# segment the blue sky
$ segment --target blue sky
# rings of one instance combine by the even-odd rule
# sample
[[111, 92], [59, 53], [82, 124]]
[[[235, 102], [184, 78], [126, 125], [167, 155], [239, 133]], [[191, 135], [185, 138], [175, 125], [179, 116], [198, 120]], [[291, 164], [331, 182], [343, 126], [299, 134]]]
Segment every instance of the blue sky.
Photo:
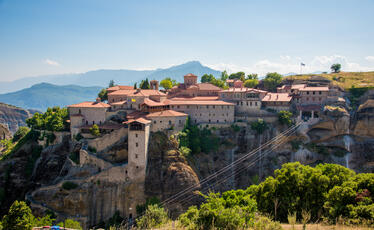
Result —
[[80, 72], [99, 69], [147, 69], [167, 67], [193, 60], [199, 60], [205, 65], [221, 70], [263, 73], [274, 71], [285, 73], [299, 71], [300, 62], [307, 63], [304, 72], [327, 71], [332, 63], [340, 62], [346, 71], [363, 71], [374, 70], [374, 0], [315, 0], [311, 1], [271, 0], [236, 1], [210, 0], [169, 1], [163, 0], [134, 1], [120, 0], [32, 0], [0, 0], [0, 80], [11, 80], [22, 77], [49, 74]]

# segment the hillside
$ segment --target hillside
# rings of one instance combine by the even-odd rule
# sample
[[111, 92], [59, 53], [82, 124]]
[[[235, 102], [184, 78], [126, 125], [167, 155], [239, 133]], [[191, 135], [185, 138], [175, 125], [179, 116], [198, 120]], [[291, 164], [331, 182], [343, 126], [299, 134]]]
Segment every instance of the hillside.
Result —
[[35, 84], [41, 83], [43, 82], [58, 85], [72, 85], [70, 84], [81, 86], [107, 86], [110, 80], [114, 80], [116, 84], [128, 85], [132, 85], [137, 82], [146, 78], [160, 80], [166, 77], [172, 77], [178, 81], [182, 81], [184, 75], [188, 73], [192, 73], [198, 76], [202, 76], [204, 74], [212, 74], [215, 76], [219, 76], [220, 72], [204, 66], [199, 61], [193, 61], [163, 69], [147, 70], [140, 71], [138, 70], [128, 70], [124, 69], [116, 70], [102, 70], [90, 71], [85, 73], [73, 74], [47, 75], [48, 76], [30, 77], [24, 78], [9, 82], [0, 82], [0, 93], [7, 93], [30, 87]]
[[348, 89], [352, 87], [353, 86], [357, 88], [362, 87], [374, 87], [374, 72], [341, 72], [339, 73], [317, 74], [311, 74], [295, 75], [287, 76], [286, 79], [293, 79], [306, 80], [310, 78], [312, 76], [321, 76], [333, 81], [333, 83], [338, 85], [344, 88], [344, 89]]
[[2, 103], [0, 103], [0, 124], [3, 124], [5, 129], [6, 128], [13, 133], [15, 133], [20, 126], [26, 126], [26, 122], [25, 124], [26, 119], [30, 117], [36, 111], [32, 110], [28, 110], [14, 106]]
[[13, 105], [27, 109], [36, 109], [41, 111], [45, 111], [49, 107], [58, 106], [63, 107], [67, 105], [89, 100], [95, 100], [97, 94], [102, 87], [85, 87], [73, 85], [59, 86], [46, 83], [41, 83], [25, 89], [11, 93], [3, 94], [0, 95], [0, 102]]

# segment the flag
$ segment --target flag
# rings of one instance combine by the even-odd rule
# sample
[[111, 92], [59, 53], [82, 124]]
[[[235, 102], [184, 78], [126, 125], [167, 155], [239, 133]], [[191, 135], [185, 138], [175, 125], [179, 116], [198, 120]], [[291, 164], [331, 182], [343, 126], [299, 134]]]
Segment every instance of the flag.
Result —
[[136, 102], [136, 99], [132, 98], [131, 100], [132, 102]]
[[302, 66], [306, 66], [304, 65], [306, 64], [301, 62], [300, 65]]

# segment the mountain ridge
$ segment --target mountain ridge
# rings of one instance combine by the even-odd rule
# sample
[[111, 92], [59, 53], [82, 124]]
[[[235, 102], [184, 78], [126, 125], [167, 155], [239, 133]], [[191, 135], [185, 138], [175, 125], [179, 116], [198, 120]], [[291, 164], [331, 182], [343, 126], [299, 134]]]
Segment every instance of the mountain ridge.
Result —
[[159, 68], [152, 70], [140, 70], [118, 69], [113, 70], [111, 69], [103, 69], [88, 71], [84, 73], [78, 73], [50, 75], [23, 78], [8, 82], [4, 81], [0, 83], [0, 94], [9, 93], [31, 87], [33, 85], [44, 82], [56, 85], [98, 86], [106, 87], [110, 80], [114, 80], [116, 84], [131, 85], [146, 78], [158, 80], [161, 80], [166, 77], [172, 77], [178, 81], [182, 80], [184, 75], [188, 73], [192, 73], [200, 77], [204, 74], [212, 74], [217, 77], [219, 76], [221, 72], [202, 65], [199, 61], [190, 61], [182, 64], [171, 66], [167, 68]]

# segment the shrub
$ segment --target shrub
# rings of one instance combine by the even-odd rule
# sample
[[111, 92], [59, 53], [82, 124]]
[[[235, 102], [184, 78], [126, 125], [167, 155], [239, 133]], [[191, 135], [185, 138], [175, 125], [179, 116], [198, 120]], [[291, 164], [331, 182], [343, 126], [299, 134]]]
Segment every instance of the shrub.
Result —
[[163, 208], [158, 205], [154, 204], [155, 205], [149, 205], [145, 213], [141, 218], [137, 220], [137, 226], [141, 229], [157, 228], [164, 224], [166, 224], [169, 220], [168, 216], [166, 212]]
[[145, 212], [147, 207], [150, 205], [159, 205], [160, 207], [160, 200], [156, 197], [151, 197], [146, 199], [146, 203], [145, 204], [137, 205], [136, 207], [136, 211], [137, 215], [141, 215]]
[[15, 201], [10, 208], [7, 214], [3, 217], [2, 222], [3, 228], [9, 230], [28, 230], [32, 228], [33, 222], [32, 224], [34, 218], [30, 209], [25, 202], [21, 201]]
[[75, 183], [70, 181], [67, 181], [62, 184], [62, 188], [66, 190], [70, 190], [74, 189], [78, 187], [78, 184]]
[[253, 228], [253, 230], [282, 230], [281, 224], [278, 222], [273, 221], [269, 218], [264, 216], [260, 216], [256, 218], [255, 221]]
[[25, 136], [30, 130], [28, 127], [21, 126], [16, 132], [13, 137], [13, 142], [16, 142]]
[[262, 134], [268, 127], [267, 123], [262, 119], [258, 119], [257, 121], [251, 123], [251, 129], [255, 131], [259, 134]]
[[278, 114], [278, 119], [280, 123], [286, 125], [290, 126], [292, 123], [292, 113], [288, 111], [280, 111]]
[[97, 152], [96, 148], [89, 146], [88, 146], [87, 150], [90, 152], [96, 153]]
[[79, 160], [79, 153], [77, 152], [73, 152], [69, 154], [69, 157], [74, 163], [79, 164], [80, 163]]
[[240, 127], [238, 125], [234, 124], [232, 124], [231, 127], [234, 132], [239, 132], [240, 131]]
[[84, 138], [81, 133], [79, 133], [75, 136], [75, 140], [78, 141], [79, 141]]
[[69, 117], [68, 112], [66, 108], [54, 107], [52, 108], [48, 108], [46, 112], [41, 114], [40, 113], [36, 113], [30, 118], [26, 120], [27, 125], [32, 129], [44, 130], [53, 131], [60, 131], [69, 130], [69, 125], [67, 121]]
[[95, 124], [93, 125], [92, 126], [89, 130], [92, 135], [95, 136], [100, 136], [100, 131], [98, 125]]
[[57, 224], [58, 226], [68, 228], [77, 229], [81, 230], [82, 228], [79, 222], [77, 221], [75, 221], [71, 219], [67, 219], [63, 222], [61, 222]]

